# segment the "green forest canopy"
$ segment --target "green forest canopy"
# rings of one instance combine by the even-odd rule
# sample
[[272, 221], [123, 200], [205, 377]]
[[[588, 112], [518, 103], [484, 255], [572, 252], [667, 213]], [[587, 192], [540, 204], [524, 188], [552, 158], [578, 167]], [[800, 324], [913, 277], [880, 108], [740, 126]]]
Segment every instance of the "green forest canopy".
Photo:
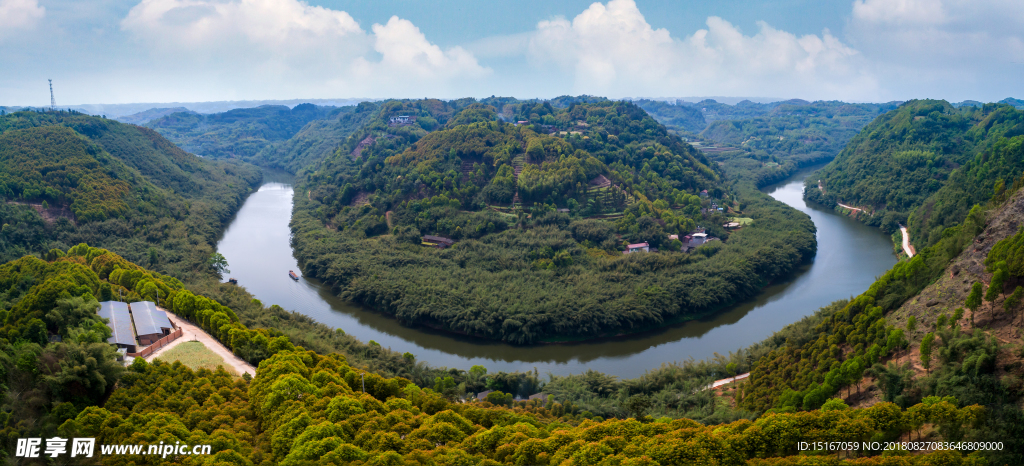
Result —
[[[702, 315], [750, 297], [771, 278], [787, 273], [814, 253], [813, 226], [805, 216], [748, 187], [729, 193], [716, 166], [634, 105], [622, 101], [566, 102], [559, 108], [548, 102], [496, 103], [519, 124], [505, 123], [487, 101], [395, 101], [382, 103], [378, 115], [307, 176], [297, 189], [310, 194], [297, 197], [292, 223], [296, 253], [305, 272], [337, 287], [340, 296], [397, 317], [401, 322], [518, 343], [581, 338], [643, 330]], [[710, 244], [690, 255], [678, 253], [667, 236], [689, 234], [699, 225], [726, 241]], [[744, 215], [754, 219], [753, 224], [731, 235], [723, 229], [726, 208], [739, 209], [738, 193], [743, 194]], [[452, 248], [440, 251], [419, 246], [423, 234], [446, 235], [460, 242]], [[664, 252], [622, 256], [623, 242], [645, 241]], [[706, 190], [711, 200], [697, 195]], [[721, 213], [711, 203], [723, 205]]]
[[[217, 237], [247, 195], [261, 180], [260, 169], [244, 163], [211, 161], [186, 153], [150, 129], [77, 113], [57, 112], [20, 112], [0, 116], [0, 196], [4, 201], [0, 206], [0, 259], [9, 260], [30, 253], [41, 253], [54, 248], [65, 249], [82, 241], [115, 249], [136, 261], [149, 263], [151, 267], [181, 276], [200, 271], [211, 253]], [[46, 205], [47, 220], [29, 206], [24, 204]]]
[[988, 200], [997, 181], [1015, 179], [1024, 167], [1020, 151], [1020, 136], [1024, 134], [1024, 112], [1008, 105], [992, 104], [954, 108], [945, 101], [920, 100], [909, 102], [879, 117], [858, 134], [840, 154], [813, 179], [821, 179], [825, 189], [823, 197], [816, 189], [807, 189], [808, 197], [831, 206], [838, 202], [868, 209], [872, 214], [867, 220], [869, 224], [880, 226], [894, 232], [897, 224], [907, 224], [915, 243], [933, 244], [939, 240], [942, 231], [961, 219], [973, 205]]

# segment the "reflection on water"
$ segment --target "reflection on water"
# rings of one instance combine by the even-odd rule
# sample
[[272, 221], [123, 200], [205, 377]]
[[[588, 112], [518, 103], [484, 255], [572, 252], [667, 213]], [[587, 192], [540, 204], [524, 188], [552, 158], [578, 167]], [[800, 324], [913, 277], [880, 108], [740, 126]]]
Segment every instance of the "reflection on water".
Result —
[[811, 170], [806, 170], [786, 182], [764, 189], [769, 195], [810, 215], [817, 228], [818, 252], [813, 261], [785, 281], [767, 286], [755, 299], [708, 318], [637, 335], [583, 343], [522, 347], [455, 336], [427, 329], [403, 327], [394, 320], [340, 300], [317, 280], [303, 277], [298, 283], [288, 278], [289, 269], [301, 274], [290, 247], [289, 223], [293, 192], [288, 179], [279, 177], [267, 183], [250, 196], [219, 242], [218, 249], [228, 260], [233, 277], [266, 305], [275, 304], [301, 313], [367, 341], [373, 340], [396, 351], [410, 352], [432, 365], [467, 369], [478, 363], [493, 371], [537, 370], [557, 374], [579, 373], [591, 369], [623, 377], [636, 377], [667, 362], [707, 358], [716, 353], [724, 354], [756, 342], [833, 301], [861, 293], [896, 262], [890, 238], [882, 232], [826, 210], [806, 205], [802, 198], [802, 180]]

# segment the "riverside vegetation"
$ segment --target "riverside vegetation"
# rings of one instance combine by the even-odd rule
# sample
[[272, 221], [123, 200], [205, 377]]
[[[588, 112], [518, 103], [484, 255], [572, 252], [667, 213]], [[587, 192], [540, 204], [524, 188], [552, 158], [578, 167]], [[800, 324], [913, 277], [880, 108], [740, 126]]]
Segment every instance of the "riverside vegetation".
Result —
[[[807, 199], [833, 207], [840, 203], [866, 209], [871, 215], [858, 215], [859, 219], [892, 233], [902, 224], [906, 225], [915, 244], [931, 245], [941, 240], [943, 231], [961, 221], [974, 204], [986, 202], [996, 184], [1011, 184], [1024, 167], [1018, 135], [1024, 134], [1024, 111], [1005, 104], [988, 104], [955, 108], [945, 101], [919, 100], [909, 102], [879, 117], [854, 138], [846, 148], [811, 181], [806, 192]], [[816, 188], [818, 178], [822, 182], [824, 192]]]
[[[875, 355], [879, 363], [904, 357], [923, 334], [876, 321], [874, 306], [865, 320], [860, 306], [879, 297], [886, 309], [908, 301], [974, 239], [980, 225], [1020, 217], [1007, 206], [1021, 206], [1016, 177], [945, 236], [951, 239], [898, 266], [873, 287], [874, 295], [831, 305], [756, 345], [713, 360], [669, 365], [632, 381], [591, 373], [540, 381], [536, 374], [489, 374], [482, 366], [465, 371], [430, 368], [414, 359], [355, 339], [275, 306], [266, 308], [242, 289], [209, 281], [188, 284], [135, 265], [108, 251], [82, 245], [0, 265], [0, 301], [4, 313], [0, 341], [4, 408], [0, 410], [7, 454], [13, 450], [13, 439], [36, 436], [96, 436], [99, 443], [212, 443], [217, 454], [214, 458], [171, 458], [175, 462], [254, 464], [333, 462], [339, 464], [636, 464], [836, 464], [845, 461], [857, 464], [1020, 464], [1020, 421], [1019, 356], [1005, 344], [986, 342], [983, 328], [942, 333], [947, 319], [924, 321], [937, 337], [929, 341], [938, 357], [924, 377], [915, 377], [897, 366], [877, 365], [866, 372], [831, 370]], [[123, 293], [130, 299], [153, 299], [157, 294], [176, 312], [196, 322], [244, 359], [261, 366], [254, 380], [232, 379], [225, 371], [192, 371], [180, 365], [137, 363], [126, 371], [113, 361], [111, 346], [101, 343], [109, 331], [95, 318], [96, 298], [105, 299]], [[798, 454], [796, 442], [905, 439], [909, 437], [931, 439], [1008, 441], [1003, 451], [913, 454], [874, 451]], [[1007, 240], [989, 229], [981, 234], [992, 245], [991, 273], [1003, 273], [1004, 291], [1017, 279], [1020, 236], [1003, 227]], [[872, 322], [862, 330], [843, 329], [844, 336], [877, 342], [881, 331], [886, 344], [859, 356], [842, 342], [839, 353], [821, 350], [820, 333], [827, 329], [826, 343], [837, 334], [828, 329], [847, 318]], [[753, 369], [750, 384], [723, 398], [699, 389], [712, 379]], [[844, 387], [885, 398], [870, 408], [849, 408], [840, 400], [817, 402]], [[461, 396], [488, 388], [496, 390], [483, 403], [452, 403]], [[552, 397], [532, 402], [512, 401], [511, 393], [525, 396], [542, 390]], [[775, 359], [796, 347], [806, 348], [787, 364]], [[50, 342], [48, 334], [63, 335], [63, 342]], [[117, 461], [146, 461], [143, 457], [122, 457]], [[366, 394], [357, 380], [366, 377]], [[728, 190], [751, 185], [735, 182]]]
[[[807, 216], [752, 189], [729, 188], [720, 169], [633, 104], [609, 101], [545, 103], [486, 101], [396, 101], [384, 103], [369, 124], [355, 133], [329, 158], [299, 178], [292, 224], [294, 249], [304, 273], [328, 282], [341, 297], [395, 317], [402, 322], [519, 344], [589, 338], [644, 330], [706, 314], [750, 297], [769, 281], [786, 275], [815, 253], [814, 227]], [[721, 240], [684, 255], [668, 236], [691, 233], [699, 225]], [[459, 243], [441, 251], [419, 245], [424, 234], [449, 236]], [[622, 254], [623, 244], [643, 242], [661, 250], [659, 254]], [[751, 217], [752, 224], [731, 234], [722, 228], [730, 215]], [[408, 123], [394, 124], [397, 116], [409, 117]]]
[[[5, 439], [33, 436], [95, 437], [100, 444], [159, 443], [212, 444], [212, 457], [171, 457], [167, 460], [187, 464], [582, 464], [818, 464], [822, 461], [839, 462], [837, 458], [798, 455], [797, 442], [892, 440], [927, 425], [937, 426], [947, 440], [974, 439], [986, 409], [976, 405], [959, 407], [955, 399], [931, 397], [905, 410], [886, 401], [864, 409], [850, 409], [840, 399], [827, 402], [820, 410], [767, 415], [711, 426], [672, 416], [646, 416], [655, 403], [643, 395], [632, 396], [623, 403], [630, 419], [605, 419], [554, 398], [517, 403], [500, 392], [492, 392], [483, 403], [456, 403], [447, 389], [452, 380], [439, 377], [433, 387], [421, 387], [403, 378], [384, 377], [353, 365], [341, 354], [323, 354], [297, 347], [287, 337], [270, 330], [246, 328], [231, 308], [185, 289], [176, 279], [147, 271], [105, 250], [79, 245], [67, 251], [51, 250], [46, 261], [29, 256], [1, 266], [8, 312], [0, 336], [6, 358], [1, 360], [5, 387], [9, 387], [2, 416]], [[112, 348], [101, 341], [110, 333], [94, 314], [98, 299], [107, 299], [119, 291], [134, 299], [154, 299], [158, 293], [173, 311], [197, 323], [242, 357], [260, 362], [255, 378], [234, 378], [221, 369], [193, 371], [181, 364], [153, 363], [138, 359], [126, 369], [116, 362]], [[855, 464], [984, 464], [985, 458], [954, 451], [895, 457], [861, 450]], [[136, 464], [147, 459], [128, 455], [91, 459], [96, 464]], [[47, 333], [56, 331], [66, 338], [61, 342], [48, 342]]]

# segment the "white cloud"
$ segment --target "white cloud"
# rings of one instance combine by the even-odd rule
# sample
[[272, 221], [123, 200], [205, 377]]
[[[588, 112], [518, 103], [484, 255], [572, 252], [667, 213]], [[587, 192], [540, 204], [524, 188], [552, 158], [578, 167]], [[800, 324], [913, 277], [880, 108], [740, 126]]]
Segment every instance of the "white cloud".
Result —
[[431, 42], [409, 21], [394, 17], [385, 25], [374, 24], [369, 34], [346, 12], [315, 6], [296, 0], [144, 0], [131, 10], [121, 24], [122, 29], [154, 51], [154, 58], [162, 64], [190, 69], [210, 79], [233, 77], [254, 89], [273, 89], [282, 94], [291, 93], [309, 94], [338, 93], [342, 95], [391, 95], [413, 91], [415, 86], [425, 86], [414, 93], [436, 95], [437, 86], [443, 87], [455, 80], [480, 76], [487, 72], [470, 53], [458, 47], [443, 51]]
[[618, 96], [693, 95], [782, 95], [810, 98], [870, 99], [876, 96], [877, 86], [875, 79], [863, 70], [861, 55], [827, 31], [820, 35], [797, 36], [760, 22], [758, 34], [747, 36], [727, 21], [714, 16], [707, 20], [707, 27], [685, 38], [674, 38], [666, 29], [654, 29], [646, 20], [632, 0], [613, 0], [606, 4], [596, 3], [570, 21], [560, 18], [540, 22], [529, 46], [529, 58], [537, 66], [544, 67], [553, 64], [572, 74], [574, 91]]
[[952, 99], [997, 99], [1001, 97], [987, 95], [995, 89], [1019, 89], [1021, 67], [1024, 63], [1024, 2], [1016, 0], [857, 0], [853, 4], [852, 15], [847, 31], [847, 39], [870, 59], [875, 70], [898, 95], [917, 97], [929, 96]]
[[383, 56], [380, 62], [374, 63], [364, 59], [359, 59], [359, 74], [367, 78], [375, 74], [391, 77], [394, 81], [406, 81], [413, 79], [457, 78], [460, 77], [479, 78], [490, 72], [478, 64], [474, 56], [461, 47], [454, 47], [446, 51], [428, 41], [425, 36], [412, 22], [392, 16], [385, 25], [375, 24], [372, 28], [375, 40], [374, 49]]
[[942, 0], [856, 0], [853, 4], [853, 17], [859, 20], [883, 23], [939, 24], [948, 20]]
[[0, 39], [12, 35], [18, 31], [29, 30], [33, 29], [37, 24], [45, 15], [45, 8], [39, 5], [37, 0], [0, 0]]

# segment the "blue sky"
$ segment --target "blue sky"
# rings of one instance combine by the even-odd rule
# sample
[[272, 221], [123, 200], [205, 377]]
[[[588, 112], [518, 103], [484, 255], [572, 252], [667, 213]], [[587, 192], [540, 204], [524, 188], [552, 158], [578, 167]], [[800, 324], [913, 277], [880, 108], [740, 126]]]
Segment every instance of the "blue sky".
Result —
[[613, 97], [739, 96], [864, 101], [882, 101], [921, 98], [994, 101], [1007, 97], [1024, 97], [1024, 3], [1019, 0], [761, 0], [680, 1], [608, 0], [601, 2], [566, 0], [491, 2], [456, 0], [301, 1], [297, 0], [0, 0], [0, 105], [47, 105], [46, 78], [53, 78], [59, 104], [154, 102], [303, 98], [472, 97], [507, 95], [526, 98], [585, 93]]

